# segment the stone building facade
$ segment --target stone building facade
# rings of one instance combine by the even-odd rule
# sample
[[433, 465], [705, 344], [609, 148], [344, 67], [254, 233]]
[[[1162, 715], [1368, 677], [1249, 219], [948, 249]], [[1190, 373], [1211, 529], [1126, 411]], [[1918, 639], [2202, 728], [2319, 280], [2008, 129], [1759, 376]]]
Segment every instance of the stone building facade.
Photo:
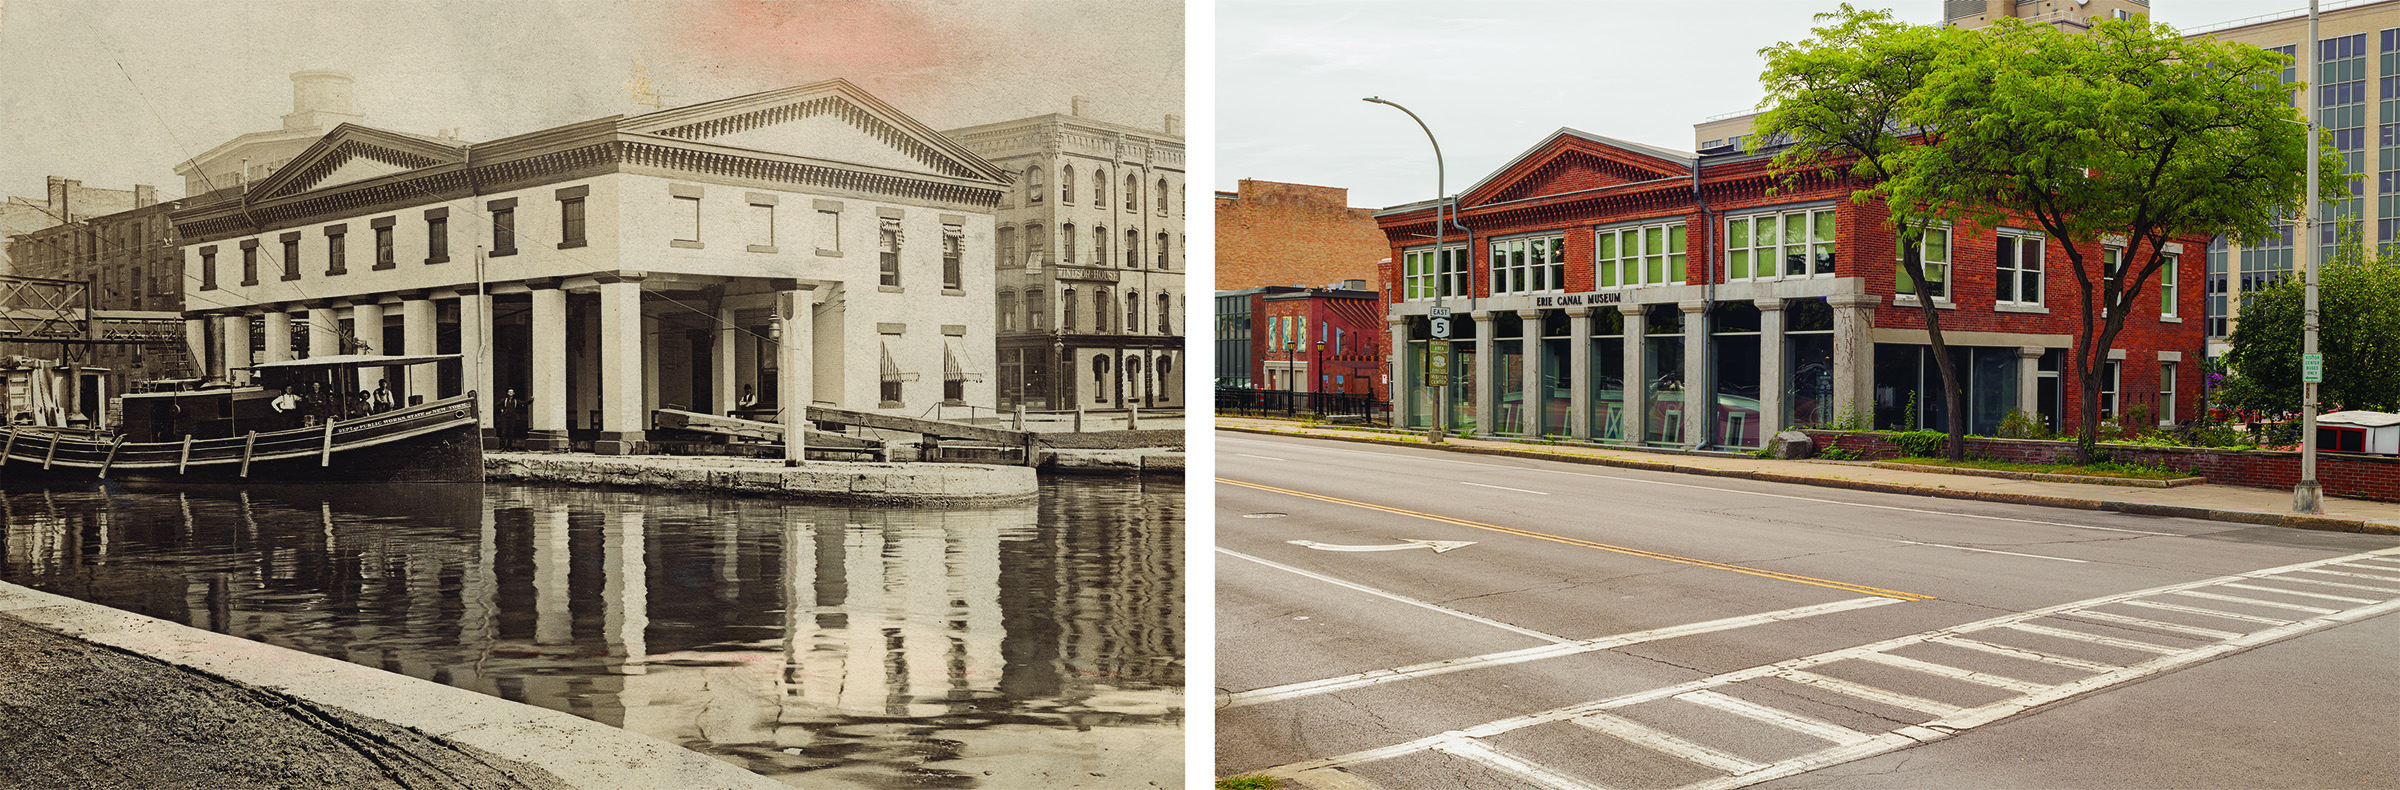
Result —
[[[345, 353], [462, 355], [430, 372], [385, 368], [403, 398], [426, 399], [477, 391], [489, 427], [499, 393], [532, 399], [522, 412], [533, 448], [588, 446], [603, 454], [638, 451], [656, 407], [725, 414], [810, 404], [919, 416], [949, 405], [993, 407], [993, 211], [1009, 187], [1008, 173], [848, 82], [839, 79], [633, 116], [615, 116], [474, 144], [343, 124], [243, 194], [175, 213], [193, 296], [186, 327], [208, 351], [207, 370], [239, 381], [250, 361]], [[800, 345], [810, 392], [778, 392], [779, 350]]]
[[1001, 409], [1182, 408], [1186, 285], [1185, 151], [1181, 118], [1169, 115], [1162, 130], [1150, 130], [1092, 119], [1085, 99], [1076, 96], [1069, 114], [1056, 113], [947, 131], [961, 144], [1014, 175], [1016, 182], [997, 207], [997, 291], [990, 303], [998, 318], [998, 401]]
[[[1895, 233], [1879, 205], [1850, 202], [1851, 185], [1818, 180], [1780, 187], [1766, 154], [1689, 154], [1563, 129], [1461, 194], [1447, 255], [1434, 254], [1431, 201], [1379, 212], [1393, 262], [1383, 270], [1398, 425], [1426, 427], [1432, 418], [1433, 391], [1423, 386], [1433, 306], [1452, 310], [1449, 428], [1469, 433], [1722, 448], [1755, 448], [1781, 428], [1858, 421], [1881, 427], [1947, 424], [1917, 299], [1934, 298], [1963, 385], [1970, 432], [1991, 433], [2010, 411], [2040, 414], [2061, 430], [2080, 393], [2067, 361], [2083, 321], [2073, 280], [2059, 244], [2023, 227], [1948, 227], [1929, 233], [1927, 285], [1901, 282]], [[2119, 337], [2103, 382], [2103, 412], [2117, 415], [2143, 404], [2163, 421], [2196, 416], [2202, 296], [2197, 289], [2207, 239], [2193, 237], [2171, 246], [2175, 288], [2154, 282]], [[2146, 248], [2108, 253], [2096, 244], [2083, 253], [2147, 255]]]

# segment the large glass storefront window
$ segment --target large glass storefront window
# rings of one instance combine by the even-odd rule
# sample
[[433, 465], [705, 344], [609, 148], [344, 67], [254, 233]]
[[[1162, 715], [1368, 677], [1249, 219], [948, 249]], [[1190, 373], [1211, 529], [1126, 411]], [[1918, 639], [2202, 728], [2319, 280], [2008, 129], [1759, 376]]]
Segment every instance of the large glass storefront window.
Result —
[[1727, 302], [1719, 304], [1712, 318], [1711, 332], [1714, 393], [1712, 439], [1720, 447], [1754, 448], [1761, 446], [1760, 382], [1761, 314], [1754, 304], [1746, 302]]
[[1493, 345], [1497, 356], [1492, 374], [1497, 380], [1491, 384], [1495, 389], [1495, 414], [1492, 432], [1501, 435], [1530, 435], [1531, 405], [1524, 390], [1526, 356], [1524, 352], [1523, 321], [1513, 313], [1496, 313], [1491, 318]]
[[1590, 391], [1592, 438], [1605, 441], [1624, 441], [1627, 437], [1623, 415], [1626, 374], [1624, 346], [1624, 315], [1612, 307], [1604, 307], [1595, 311], [1592, 320]]
[[[1452, 339], [1451, 384], [1446, 390], [1450, 409], [1445, 428], [1451, 434], [1467, 434], [1476, 427], [1473, 395], [1476, 376], [1476, 323], [1460, 317], [1451, 322]], [[1405, 378], [1409, 428], [1430, 429], [1435, 409], [1435, 391], [1425, 385], [1424, 372], [1427, 368], [1429, 329], [1427, 319], [1419, 317], [1409, 319]]]
[[1784, 424], [1793, 427], [1825, 427], [1834, 425], [1841, 418], [1835, 411], [1833, 363], [1834, 334], [1832, 310], [1822, 298], [1786, 299], [1784, 306], [1784, 369], [1787, 378], [1784, 395]]
[[1647, 393], [1648, 412], [1644, 432], [1644, 442], [1657, 444], [1680, 444], [1683, 438], [1684, 408], [1684, 327], [1685, 315], [1676, 304], [1661, 304], [1647, 308], [1644, 345], [1643, 376]]
[[1568, 433], [1571, 427], [1569, 417], [1572, 407], [1571, 360], [1571, 321], [1562, 310], [1544, 311], [1540, 322], [1541, 350], [1539, 357], [1540, 404], [1536, 414], [1539, 422], [1531, 427], [1534, 433], [1544, 435]]

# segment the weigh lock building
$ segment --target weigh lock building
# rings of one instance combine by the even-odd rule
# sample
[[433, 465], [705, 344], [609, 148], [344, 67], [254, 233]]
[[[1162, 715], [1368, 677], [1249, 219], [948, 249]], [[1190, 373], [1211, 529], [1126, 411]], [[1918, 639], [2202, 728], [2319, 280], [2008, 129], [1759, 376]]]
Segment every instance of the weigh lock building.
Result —
[[[834, 80], [629, 117], [621, 115], [475, 144], [342, 124], [276, 173], [227, 199], [177, 212], [191, 289], [186, 325], [215, 375], [239, 380], [254, 361], [342, 354], [462, 354], [461, 361], [383, 370], [403, 400], [477, 391], [488, 429], [504, 393], [531, 400], [521, 411], [532, 448], [558, 448], [586, 441], [603, 454], [638, 451], [654, 408], [761, 414], [794, 402], [918, 416], [948, 404], [993, 407], [993, 208], [1011, 181], [1001, 169], [846, 81]], [[777, 392], [778, 343], [795, 335], [807, 348], [812, 392]], [[800, 294], [807, 321], [777, 321], [778, 295]]]
[[[2070, 430], [2080, 391], [2068, 364], [2081, 327], [2080, 291], [2063, 249], [2032, 227], [1944, 227], [1928, 232], [1928, 284], [1905, 283], [1883, 206], [1849, 201], [1854, 185], [1812, 177], [1784, 186], [1766, 155], [1722, 147], [1695, 155], [1563, 129], [1459, 195], [1442, 255], [1436, 256], [1433, 201], [1395, 207], [1376, 213], [1393, 255], [1380, 270], [1392, 353], [1395, 423], [1428, 428], [1435, 400], [1424, 382], [1432, 307], [1452, 309], [1453, 369], [1446, 426], [1464, 433], [1690, 447], [1755, 448], [1784, 427], [1851, 425], [1940, 428], [1948, 422], [1918, 298], [1933, 298], [1962, 384], [1968, 431], [1992, 435], [2012, 410], [2040, 415], [2055, 430]], [[2196, 288], [2208, 239], [2195, 236], [2166, 247], [2178, 260], [2149, 285], [2119, 336], [2101, 380], [2103, 415], [2145, 413], [2162, 423], [2196, 416], [2200, 389], [2202, 295]], [[2084, 249], [2088, 261], [2129, 252], [2110, 239]]]

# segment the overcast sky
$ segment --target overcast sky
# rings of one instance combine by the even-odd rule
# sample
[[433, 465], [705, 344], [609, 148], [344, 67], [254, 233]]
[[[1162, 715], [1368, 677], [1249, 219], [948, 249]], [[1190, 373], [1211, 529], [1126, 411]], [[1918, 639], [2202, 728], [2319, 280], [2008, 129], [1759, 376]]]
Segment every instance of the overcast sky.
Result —
[[[1461, 192], [1562, 126], [1687, 152], [1693, 148], [1692, 124], [1711, 116], [1750, 109], [1760, 98], [1758, 49], [1807, 36], [1813, 15], [1839, 6], [1834, 0], [1222, 0], [1216, 14], [1217, 163], [1212, 184], [1218, 190], [1234, 190], [1241, 178], [1348, 187], [1351, 206], [1382, 207], [1434, 198], [1436, 173], [1425, 133], [1398, 110], [1359, 101], [1374, 94], [1404, 105], [1423, 119], [1441, 143], [1450, 193]], [[2305, 0], [2153, 0], [2157, 21], [2191, 29], [2306, 5]], [[1942, 0], [1865, 1], [1858, 5], [1893, 8], [1905, 22], [1938, 24]]]
[[242, 133], [277, 130], [291, 108], [290, 72], [311, 69], [342, 70], [355, 76], [355, 107], [367, 125], [424, 134], [457, 127], [468, 141], [481, 141], [617, 114], [647, 111], [626, 87], [639, 65], [674, 107], [842, 76], [938, 130], [1068, 109], [1070, 95], [1089, 95], [1096, 119], [1156, 130], [1184, 105], [1184, 9], [1178, 0], [726, 0], [659, 2], [596, 0], [286, 0], [0, 0], [0, 194], [40, 198], [48, 175], [80, 179], [88, 186], [126, 189], [137, 183], [157, 185], [163, 198], [183, 196], [174, 165]]

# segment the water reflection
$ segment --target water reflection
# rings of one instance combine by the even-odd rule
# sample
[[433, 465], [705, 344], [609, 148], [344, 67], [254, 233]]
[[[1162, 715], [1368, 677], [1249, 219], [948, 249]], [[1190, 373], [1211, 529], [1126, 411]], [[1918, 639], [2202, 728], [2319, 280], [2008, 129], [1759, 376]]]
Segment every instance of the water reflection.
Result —
[[1133, 786], [1180, 783], [1182, 715], [1182, 487], [1175, 483], [1064, 478], [1046, 482], [1039, 505], [943, 509], [868, 507], [519, 485], [240, 491], [228, 493], [24, 490], [0, 493], [2, 576], [20, 584], [573, 713], [691, 747], [797, 783], [893, 787]]

